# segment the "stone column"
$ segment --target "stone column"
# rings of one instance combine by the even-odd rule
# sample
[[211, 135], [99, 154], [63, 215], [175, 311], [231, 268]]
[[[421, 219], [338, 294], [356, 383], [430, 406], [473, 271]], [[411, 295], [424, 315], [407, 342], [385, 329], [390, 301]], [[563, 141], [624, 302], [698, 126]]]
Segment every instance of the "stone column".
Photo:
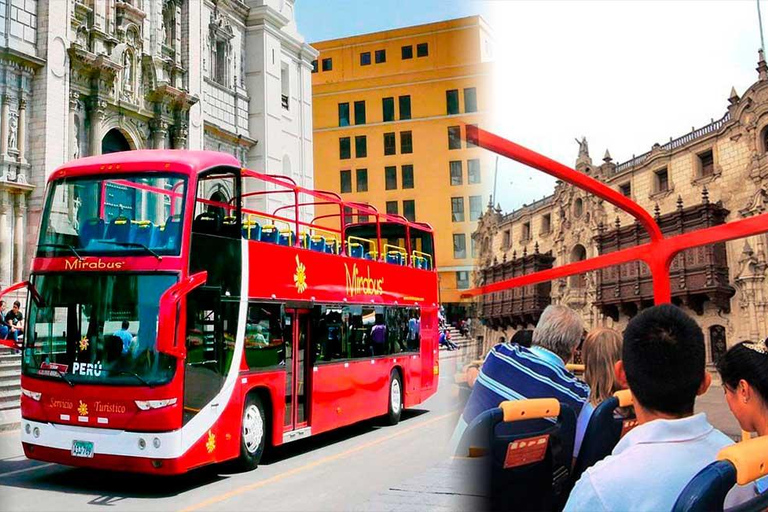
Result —
[[76, 114], [79, 104], [79, 93], [71, 90], [70, 94], [68, 118], [69, 128], [69, 135], [68, 156], [67, 160], [77, 158], [79, 155], [79, 135], [76, 123]]
[[14, 262], [13, 266], [14, 272], [13, 282], [18, 282], [23, 279], [25, 258], [25, 237], [26, 235], [24, 223], [26, 211], [26, 196], [22, 193], [16, 195], [15, 210], [14, 243]]
[[168, 130], [168, 123], [160, 119], [156, 119], [152, 121], [150, 126], [152, 131], [152, 145], [154, 149], [165, 149], [165, 140]]
[[10, 107], [10, 96], [5, 93], [2, 97], [2, 107], [0, 111], [0, 159], [6, 159], [8, 156], [8, 141], [9, 129]]
[[17, 135], [17, 147], [19, 154], [19, 161], [26, 164], [26, 139], [27, 135], [26, 122], [26, 111], [27, 103], [26, 99], [21, 99], [19, 103]]
[[91, 155], [101, 155], [101, 145], [102, 139], [101, 126], [106, 116], [107, 102], [101, 99], [94, 99], [91, 114], [91, 120], [90, 145]]
[[0, 190], [0, 286], [5, 287], [11, 284], [10, 279], [11, 279], [10, 266], [11, 244], [8, 227], [7, 218], [9, 198], [7, 190]]
[[186, 149], [187, 138], [188, 134], [188, 128], [186, 122], [178, 122], [174, 131], [173, 144], [174, 149]]

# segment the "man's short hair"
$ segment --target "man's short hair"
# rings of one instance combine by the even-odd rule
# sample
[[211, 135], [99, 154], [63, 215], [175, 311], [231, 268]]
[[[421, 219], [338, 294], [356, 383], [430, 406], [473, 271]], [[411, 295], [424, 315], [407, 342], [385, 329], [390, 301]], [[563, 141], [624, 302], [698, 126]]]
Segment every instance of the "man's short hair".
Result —
[[583, 322], [579, 315], [572, 309], [562, 305], [549, 305], [543, 312], [536, 327], [533, 332], [532, 341], [533, 345], [542, 347], [556, 354], [565, 362], [569, 361], [575, 348], [580, 341], [583, 330]]
[[124, 329], [128, 329], [130, 324], [127, 320], [123, 320], [125, 321], [122, 321], [122, 328]]
[[15, 302], [14, 300], [13, 306], [16, 307], [20, 307], [21, 305], [20, 301], [16, 300]]
[[705, 347], [703, 333], [697, 322], [676, 306], [665, 304], [646, 309], [632, 319], [625, 330], [622, 357], [629, 387], [638, 403], [648, 410], [675, 415], [687, 415], [693, 412], [695, 399], [704, 377], [705, 367]]

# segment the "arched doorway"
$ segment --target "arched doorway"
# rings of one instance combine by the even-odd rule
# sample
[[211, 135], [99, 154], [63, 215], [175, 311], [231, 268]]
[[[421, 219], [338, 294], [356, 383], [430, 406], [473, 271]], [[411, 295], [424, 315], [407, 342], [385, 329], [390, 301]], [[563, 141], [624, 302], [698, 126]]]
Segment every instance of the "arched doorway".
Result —
[[[580, 244], [576, 244], [572, 250], [570, 260], [571, 263], [580, 261], [585, 260], [587, 256], [585, 247]], [[570, 276], [569, 281], [571, 287], [582, 288], [586, 286], [586, 274], [579, 274], [577, 275]]]
[[129, 151], [132, 149], [128, 141], [121, 131], [115, 128], [113, 128], [107, 132], [102, 141], [101, 153], [106, 154], [116, 152]]
[[721, 325], [714, 325], [709, 328], [711, 356], [713, 364], [717, 364], [726, 352], [727, 348], [726, 332], [724, 327]]

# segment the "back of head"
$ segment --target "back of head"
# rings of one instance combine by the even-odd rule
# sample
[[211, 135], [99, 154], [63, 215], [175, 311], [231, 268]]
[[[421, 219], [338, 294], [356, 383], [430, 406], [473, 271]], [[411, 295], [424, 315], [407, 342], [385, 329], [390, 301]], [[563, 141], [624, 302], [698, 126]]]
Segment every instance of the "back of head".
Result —
[[582, 346], [582, 357], [585, 367], [584, 379], [590, 388], [590, 403], [595, 406], [611, 396], [619, 389], [615, 376], [615, 363], [622, 358], [622, 337], [616, 330], [605, 328], [595, 328], [587, 335]]
[[758, 392], [764, 404], [768, 406], [768, 346], [767, 341], [761, 342], [741, 342], [731, 347], [718, 363], [718, 371], [724, 384], [732, 390], [736, 390], [742, 378]]
[[128, 321], [126, 320], [124, 320], [121, 325], [121, 326], [123, 330], [127, 330], [128, 329], [130, 325]]
[[583, 327], [583, 322], [577, 313], [568, 307], [560, 305], [550, 305], [544, 310], [532, 335], [532, 344], [546, 349], [556, 354], [566, 363], [570, 360], [573, 353], [581, 338]]
[[668, 303], [646, 309], [632, 319], [625, 330], [622, 358], [628, 384], [637, 403], [651, 411], [677, 416], [692, 415], [696, 395], [705, 377], [705, 349], [703, 332], [696, 322], [679, 308]]
[[530, 348], [532, 344], [533, 331], [531, 330], [526, 329], [515, 332], [510, 342], [523, 347]]

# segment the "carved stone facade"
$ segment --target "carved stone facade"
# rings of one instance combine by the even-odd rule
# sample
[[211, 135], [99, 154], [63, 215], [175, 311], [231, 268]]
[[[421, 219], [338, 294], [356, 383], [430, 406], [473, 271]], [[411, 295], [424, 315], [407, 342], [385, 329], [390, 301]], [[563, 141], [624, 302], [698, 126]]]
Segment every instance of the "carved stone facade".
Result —
[[[657, 218], [665, 233], [673, 234], [758, 214], [768, 211], [768, 67], [761, 53], [758, 65], [758, 80], [741, 97], [731, 90], [726, 115], [710, 124], [664, 144], [654, 144], [650, 151], [616, 165], [607, 150], [601, 164], [593, 164], [585, 139], [581, 139], [575, 168], [600, 180], [633, 199]], [[494, 263], [534, 250], [554, 256], [554, 267], [646, 241], [642, 228], [636, 227], [633, 219], [613, 206], [574, 187], [558, 182], [552, 195], [507, 214], [489, 205], [473, 236], [480, 249], [475, 284], [482, 284]], [[677, 257], [672, 269], [673, 299], [698, 320], [705, 333], [708, 359], [712, 364], [732, 344], [745, 339], [762, 339], [768, 336], [767, 235], [761, 235], [689, 251]], [[587, 328], [607, 326], [622, 330], [637, 311], [651, 303], [649, 272], [644, 264], [633, 263], [552, 282], [549, 300], [575, 308], [583, 317]], [[509, 337], [519, 325], [503, 325], [485, 319], [484, 335], [487, 348], [502, 335]]]

